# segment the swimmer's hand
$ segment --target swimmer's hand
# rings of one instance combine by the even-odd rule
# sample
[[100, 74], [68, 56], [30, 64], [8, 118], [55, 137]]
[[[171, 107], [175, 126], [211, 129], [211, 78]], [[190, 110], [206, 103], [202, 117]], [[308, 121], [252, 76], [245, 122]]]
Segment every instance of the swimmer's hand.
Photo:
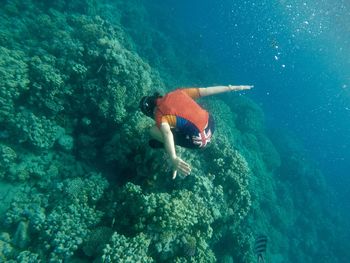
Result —
[[229, 90], [232, 91], [236, 91], [249, 90], [253, 88], [255, 86], [251, 85], [228, 85]]
[[184, 161], [180, 158], [178, 157], [174, 157], [176, 158], [171, 159], [171, 161], [173, 168], [173, 174], [172, 179], [175, 179], [178, 171], [186, 176], [190, 174], [191, 170], [191, 168], [189, 164]]

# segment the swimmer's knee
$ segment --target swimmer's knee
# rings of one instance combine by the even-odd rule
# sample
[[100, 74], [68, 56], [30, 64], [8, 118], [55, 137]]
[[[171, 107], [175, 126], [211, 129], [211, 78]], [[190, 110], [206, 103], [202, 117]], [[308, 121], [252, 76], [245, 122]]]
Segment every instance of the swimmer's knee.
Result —
[[149, 129], [149, 133], [151, 137], [161, 142], [163, 141], [163, 137], [161, 132], [159, 128], [157, 126], [153, 126]]

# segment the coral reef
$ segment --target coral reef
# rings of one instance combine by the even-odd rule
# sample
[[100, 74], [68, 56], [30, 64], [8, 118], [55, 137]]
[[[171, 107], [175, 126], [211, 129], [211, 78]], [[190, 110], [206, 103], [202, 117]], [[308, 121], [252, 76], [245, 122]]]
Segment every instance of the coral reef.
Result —
[[[128, 182], [118, 197], [122, 200], [127, 200], [118, 207], [117, 215], [120, 219], [119, 225], [121, 232], [127, 225], [128, 227], [126, 234], [131, 234], [141, 232], [145, 233], [152, 238], [151, 250], [156, 253], [159, 260], [166, 261], [176, 256], [177, 253], [181, 253], [183, 244], [182, 245], [183, 236], [194, 236], [205, 244], [205, 240], [210, 240], [213, 230], [210, 226], [214, 220], [213, 216], [202, 198], [198, 195], [192, 192], [186, 190], [182, 190], [175, 192], [171, 195], [167, 193], [146, 195], [142, 193], [141, 188]], [[207, 253], [211, 250], [207, 248]]]
[[82, 248], [85, 254], [86, 255], [90, 257], [95, 257], [101, 254], [104, 247], [109, 241], [112, 236], [113, 232], [112, 228], [107, 227], [103, 226], [102, 227], [98, 227], [94, 229], [89, 233], [88, 237], [84, 243]]
[[13, 118], [15, 114], [15, 102], [23, 92], [29, 88], [29, 83], [27, 59], [26, 55], [23, 51], [15, 50], [8, 49], [4, 47], [0, 47], [0, 87], [0, 106], [1, 104], [0, 113], [0, 121], [5, 123], [10, 122]]
[[18, 139], [22, 142], [27, 142], [31, 145], [35, 147], [44, 149], [48, 149], [52, 148], [54, 144], [63, 132], [64, 134], [64, 129], [60, 127], [53, 122], [49, 120], [44, 117], [39, 118], [30, 112], [24, 111], [19, 113], [15, 116], [16, 128], [15, 133], [18, 134]]
[[12, 245], [11, 244], [11, 238], [9, 234], [5, 232], [1, 232], [3, 233], [0, 233], [0, 259], [2, 262], [6, 262], [7, 259], [11, 257], [14, 253], [14, 249]]
[[107, 244], [105, 248], [103, 249], [103, 253], [100, 260], [95, 261], [98, 262], [122, 262], [129, 263], [133, 262], [150, 263], [155, 261], [147, 255], [148, 245], [149, 247], [150, 239], [149, 241], [143, 233], [133, 238], [128, 238], [124, 236], [117, 233], [114, 233], [111, 238], [111, 242]]
[[49, 256], [50, 262], [60, 262], [69, 258], [70, 258], [83, 242], [87, 236], [90, 228], [96, 225], [101, 219], [102, 213], [84, 204], [72, 204], [68, 206], [57, 206], [47, 217], [42, 228], [41, 238], [43, 239], [43, 244], [45, 248], [50, 254]]

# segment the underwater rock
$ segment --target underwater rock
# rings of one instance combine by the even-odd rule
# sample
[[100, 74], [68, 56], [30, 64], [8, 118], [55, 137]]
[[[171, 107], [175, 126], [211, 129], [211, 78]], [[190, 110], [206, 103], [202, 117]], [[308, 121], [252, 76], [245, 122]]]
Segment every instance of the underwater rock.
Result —
[[60, 147], [62, 149], [66, 151], [71, 151], [73, 149], [74, 145], [74, 140], [72, 136], [65, 134], [58, 138], [58, 144]]
[[30, 240], [28, 228], [29, 224], [27, 221], [20, 221], [18, 225], [12, 241], [13, 244], [17, 247], [22, 249], [28, 246]]

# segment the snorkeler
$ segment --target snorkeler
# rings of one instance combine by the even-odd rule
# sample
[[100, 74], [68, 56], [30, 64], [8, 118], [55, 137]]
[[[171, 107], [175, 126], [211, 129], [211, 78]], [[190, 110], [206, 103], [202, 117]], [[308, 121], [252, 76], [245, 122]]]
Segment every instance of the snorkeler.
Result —
[[192, 149], [198, 149], [206, 147], [211, 140], [214, 130], [214, 121], [211, 115], [199, 105], [195, 101], [195, 99], [211, 95], [232, 91], [250, 90], [253, 86], [249, 85], [243, 85], [237, 86], [229, 85], [227, 86], [218, 86], [203, 88], [185, 88], [177, 89], [163, 96], [158, 93], [148, 96], [143, 97], [140, 103], [140, 109], [145, 115], [152, 118], [156, 121], [156, 125], [150, 128], [150, 134], [153, 139], [149, 140], [149, 145], [153, 148], [164, 148], [169, 156], [173, 169], [173, 174], [172, 178], [175, 179], [178, 171], [186, 176], [192, 171], [190, 165], [176, 155], [175, 145]]

